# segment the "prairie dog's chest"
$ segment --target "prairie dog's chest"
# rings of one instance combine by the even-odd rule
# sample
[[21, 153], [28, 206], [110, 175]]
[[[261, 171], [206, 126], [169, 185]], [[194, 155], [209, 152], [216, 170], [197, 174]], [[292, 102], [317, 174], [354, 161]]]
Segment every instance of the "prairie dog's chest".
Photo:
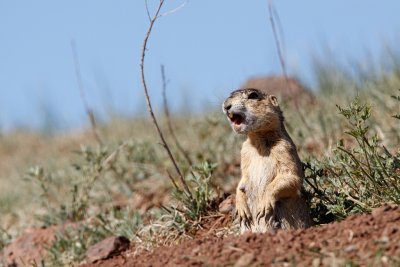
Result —
[[244, 144], [242, 148], [241, 155], [241, 162], [242, 174], [248, 178], [248, 183], [249, 190], [254, 190], [259, 189], [264, 190], [264, 187], [272, 180], [276, 173], [276, 162], [275, 158], [268, 153], [260, 153], [255, 147]]

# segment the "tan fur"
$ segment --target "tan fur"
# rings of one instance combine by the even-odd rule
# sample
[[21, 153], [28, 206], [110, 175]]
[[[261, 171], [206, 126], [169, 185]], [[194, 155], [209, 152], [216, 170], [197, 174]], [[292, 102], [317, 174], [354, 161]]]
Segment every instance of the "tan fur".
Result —
[[264, 232], [273, 228], [294, 229], [307, 227], [311, 225], [309, 210], [303, 197], [301, 191], [304, 175], [295, 145], [288, 134], [283, 123], [284, 119], [278, 104], [276, 97], [255, 89], [242, 89], [234, 92], [224, 101], [223, 108], [224, 112], [230, 119], [232, 127], [235, 132], [247, 135], [247, 140], [243, 143], [241, 153], [241, 165], [242, 177], [237, 187], [236, 200], [236, 211], [242, 226], [242, 232], [249, 230], [253, 232]]

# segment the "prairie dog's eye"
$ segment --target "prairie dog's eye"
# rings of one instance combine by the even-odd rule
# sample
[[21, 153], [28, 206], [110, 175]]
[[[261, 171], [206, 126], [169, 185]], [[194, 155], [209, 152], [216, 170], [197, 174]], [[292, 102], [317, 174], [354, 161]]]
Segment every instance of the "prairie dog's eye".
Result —
[[259, 99], [260, 97], [258, 93], [256, 92], [252, 92], [248, 95], [248, 99]]

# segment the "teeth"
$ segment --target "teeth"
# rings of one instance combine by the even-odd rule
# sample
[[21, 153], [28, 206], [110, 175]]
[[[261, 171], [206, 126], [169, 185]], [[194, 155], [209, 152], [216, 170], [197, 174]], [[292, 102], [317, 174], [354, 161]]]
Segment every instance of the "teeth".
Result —
[[233, 114], [232, 113], [228, 113], [228, 117], [231, 118], [233, 118]]

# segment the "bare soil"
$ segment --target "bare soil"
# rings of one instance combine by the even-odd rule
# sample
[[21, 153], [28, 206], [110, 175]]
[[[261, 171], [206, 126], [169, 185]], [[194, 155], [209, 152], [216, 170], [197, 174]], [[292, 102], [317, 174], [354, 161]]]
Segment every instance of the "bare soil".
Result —
[[372, 211], [372, 213], [352, 216], [343, 221], [314, 227], [303, 230], [285, 231], [281, 230], [264, 234], [246, 234], [239, 236], [232, 236], [220, 238], [212, 234], [196, 236], [193, 240], [184, 241], [177, 245], [158, 247], [151, 251], [145, 251], [137, 252], [134, 246], [124, 253], [113, 258], [84, 266], [229, 266], [350, 266], [358, 265], [363, 266], [400, 266], [400, 206], [385, 205]]

